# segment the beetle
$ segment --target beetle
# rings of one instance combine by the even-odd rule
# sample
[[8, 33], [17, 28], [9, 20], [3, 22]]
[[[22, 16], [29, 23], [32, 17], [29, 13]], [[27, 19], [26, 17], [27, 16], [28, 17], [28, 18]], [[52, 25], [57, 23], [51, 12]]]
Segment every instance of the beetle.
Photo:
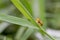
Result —
[[36, 18], [37, 25], [38, 24], [41, 26], [43, 26], [43, 22], [39, 19], [41, 18]]

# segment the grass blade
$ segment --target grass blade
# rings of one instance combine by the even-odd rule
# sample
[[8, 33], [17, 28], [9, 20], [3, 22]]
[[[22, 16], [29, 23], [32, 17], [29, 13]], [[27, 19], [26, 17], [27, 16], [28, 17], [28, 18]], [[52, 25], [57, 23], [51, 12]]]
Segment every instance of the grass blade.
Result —
[[32, 11], [31, 3], [28, 2], [28, 0], [20, 0], [21, 2], [30, 13], [30, 14], [34, 13]]
[[35, 31], [31, 28], [28, 28], [22, 37], [21, 40], [27, 40], [27, 38]]
[[40, 18], [44, 23], [43, 28], [45, 28], [45, 30], [47, 26], [46, 22], [46, 18], [45, 7], [45, 0], [40, 1], [42, 0], [38, 0], [39, 5], [38, 3], [39, 6], [39, 14]]
[[26, 28], [24, 27], [20, 27], [17, 32], [15, 38], [15, 40], [20, 40]]
[[12, 16], [5, 14], [0, 14], [0, 20], [6, 21], [14, 24], [21, 25], [25, 27], [28, 27], [38, 29], [38, 28], [33, 26], [28, 20], [24, 20], [24, 19]]

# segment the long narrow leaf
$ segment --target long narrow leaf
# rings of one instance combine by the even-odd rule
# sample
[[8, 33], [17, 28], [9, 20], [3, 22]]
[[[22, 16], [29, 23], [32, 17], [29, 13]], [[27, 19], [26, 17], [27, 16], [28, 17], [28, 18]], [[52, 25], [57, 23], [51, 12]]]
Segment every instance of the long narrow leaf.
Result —
[[31, 4], [26, 0], [20, 0], [21, 2], [30, 13], [31, 15], [33, 13], [32, 10]]
[[27, 27], [38, 29], [38, 28], [33, 26], [28, 20], [25, 20], [21, 18], [16, 17], [4, 14], [0, 14], [0, 20], [6, 21], [14, 24], [21, 25]]
[[20, 27], [17, 32], [15, 38], [15, 40], [20, 40], [26, 28], [24, 27]]
[[27, 30], [22, 37], [21, 40], [27, 40], [27, 38], [35, 31], [31, 28], [28, 28]]
[[39, 5], [38, 3], [39, 6], [39, 14], [40, 18], [44, 23], [43, 27], [46, 28], [47, 24], [46, 26], [46, 18], [45, 7], [45, 0], [38, 0]]

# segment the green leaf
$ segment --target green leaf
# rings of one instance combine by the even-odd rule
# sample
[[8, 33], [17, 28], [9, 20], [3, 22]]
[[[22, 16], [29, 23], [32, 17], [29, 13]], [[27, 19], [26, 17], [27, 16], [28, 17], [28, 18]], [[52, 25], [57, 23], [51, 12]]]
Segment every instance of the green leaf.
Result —
[[27, 38], [35, 31], [31, 28], [28, 28], [22, 37], [21, 40], [27, 40]]
[[38, 3], [39, 7], [39, 16], [41, 20], [42, 20], [44, 24], [43, 23], [43, 28], [46, 28], [47, 24], [46, 23], [46, 18], [45, 7], [45, 0], [38, 0], [39, 5]]
[[20, 0], [21, 2], [24, 6], [30, 13], [31, 15], [33, 13], [32, 10], [31, 2], [30, 4], [28, 1], [29, 0]]
[[20, 27], [17, 32], [15, 38], [15, 40], [20, 40], [26, 28], [24, 27]]
[[29, 21], [24, 19], [12, 16], [5, 14], [0, 14], [0, 20], [6, 21], [14, 24], [21, 25], [25, 27], [28, 27], [38, 29], [38, 28], [33, 26]]

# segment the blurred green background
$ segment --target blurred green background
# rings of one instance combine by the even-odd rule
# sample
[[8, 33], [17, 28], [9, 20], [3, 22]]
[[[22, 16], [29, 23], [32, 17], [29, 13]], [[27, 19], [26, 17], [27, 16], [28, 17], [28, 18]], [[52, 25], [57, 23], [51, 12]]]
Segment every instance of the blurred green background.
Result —
[[[30, 13], [35, 20], [37, 19], [35, 18], [40, 18], [44, 25], [42, 26], [46, 31], [47, 29], [47, 32], [51, 35], [57, 39], [55, 40], [60, 40], [59, 37], [60, 39], [60, 33], [59, 35], [60, 31], [60, 0], [20, 0], [21, 2]], [[23, 35], [26, 31], [28, 28], [26, 28], [20, 25], [10, 23], [6, 21], [0, 20], [0, 40], [20, 40], [19, 38], [20, 38], [23, 40], [24, 37], [26, 37], [26, 34], [23, 38]], [[0, 14], [7, 14], [12, 16], [19, 17], [23, 19], [26, 19], [24, 15], [23, 17], [23, 15], [15, 6], [11, 1], [12, 0], [0, 0]], [[44, 37], [40, 35], [38, 31], [35, 30], [34, 32], [30, 34], [27, 38], [27, 40], [45, 40], [43, 39], [48, 40], [50, 39]], [[20, 34], [20, 36], [16, 36], [19, 34]], [[20, 33], [17, 32], [21, 31], [20, 32]], [[52, 32], [52, 33], [51, 34], [51, 32]], [[57, 34], [58, 34], [58, 35], [57, 36]], [[22, 35], [22, 38], [21, 37]], [[18, 39], [16, 39], [16, 38], [17, 38]]]

